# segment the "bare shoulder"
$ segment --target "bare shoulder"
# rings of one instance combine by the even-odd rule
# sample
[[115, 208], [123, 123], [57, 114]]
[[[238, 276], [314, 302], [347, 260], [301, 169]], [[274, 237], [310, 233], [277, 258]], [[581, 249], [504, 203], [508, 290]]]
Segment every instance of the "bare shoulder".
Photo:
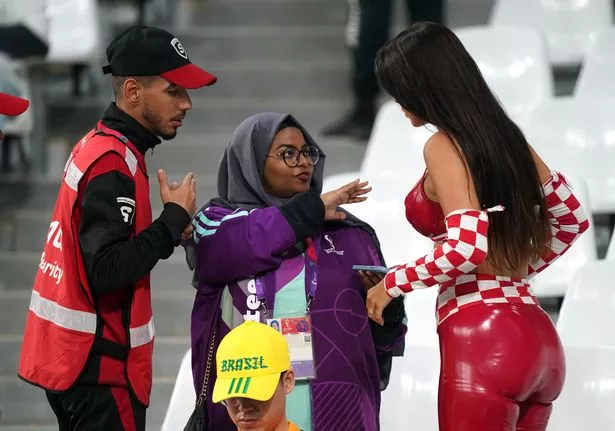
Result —
[[433, 183], [437, 199], [444, 213], [448, 214], [452, 211], [463, 208], [480, 208], [471, 176], [463, 155], [462, 151], [450, 136], [443, 132], [437, 132], [427, 142], [424, 149], [424, 155], [427, 168]]
[[453, 162], [457, 161], [463, 164], [462, 153], [451, 137], [443, 131], [438, 131], [431, 136], [426, 143], [423, 150], [423, 155], [428, 168], [434, 164], [438, 165], [438, 162], [443, 162], [447, 164]]

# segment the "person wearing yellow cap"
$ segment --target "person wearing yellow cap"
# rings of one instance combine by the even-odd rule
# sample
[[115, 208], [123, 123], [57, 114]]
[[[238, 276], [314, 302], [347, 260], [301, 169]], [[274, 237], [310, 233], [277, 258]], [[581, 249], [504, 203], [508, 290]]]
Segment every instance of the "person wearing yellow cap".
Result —
[[293, 390], [295, 383], [295, 375], [290, 362], [289, 348], [286, 340], [281, 333], [264, 324], [252, 321], [246, 321], [232, 330], [222, 339], [216, 354], [217, 374], [212, 397], [213, 403], [224, 403], [230, 417], [240, 431], [300, 431], [296, 425], [288, 421], [286, 414], [286, 396]]

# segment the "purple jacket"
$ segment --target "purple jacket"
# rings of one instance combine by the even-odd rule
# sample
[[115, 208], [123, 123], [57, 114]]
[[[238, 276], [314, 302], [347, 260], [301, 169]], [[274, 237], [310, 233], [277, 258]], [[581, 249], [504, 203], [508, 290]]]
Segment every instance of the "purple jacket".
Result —
[[[366, 230], [344, 224], [327, 224], [320, 233], [318, 259], [318, 290], [311, 308], [311, 313], [317, 378], [311, 384], [312, 391], [314, 431], [349, 430], [379, 430], [380, 392], [388, 380], [391, 355], [402, 352], [405, 330], [402, 299], [386, 310], [391, 316], [384, 328], [371, 323], [367, 317], [365, 306], [366, 293], [358, 276], [352, 268], [354, 264], [383, 265], [376, 239]], [[252, 282], [254, 274], [264, 274], [264, 285], [275, 283], [275, 277], [284, 277], [284, 261], [293, 254], [296, 238], [293, 230], [278, 208], [271, 207], [247, 211], [211, 206], [201, 210], [194, 219], [197, 232], [195, 282], [197, 289], [191, 324], [194, 387], [199, 394], [202, 385], [206, 355], [213, 327], [217, 328], [216, 345], [227, 332], [244, 318], [263, 318]], [[210, 428], [219, 431], [236, 431], [224, 407], [209, 403]], [[212, 364], [207, 397], [211, 397], [216, 366]], [[274, 299], [267, 296], [267, 305], [270, 309]]]

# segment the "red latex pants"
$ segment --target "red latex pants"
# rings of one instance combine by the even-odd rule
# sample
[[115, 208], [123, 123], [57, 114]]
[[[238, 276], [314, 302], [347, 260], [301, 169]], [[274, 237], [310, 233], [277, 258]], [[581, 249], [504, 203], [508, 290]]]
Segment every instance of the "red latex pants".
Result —
[[552, 403], [562, 390], [565, 373], [565, 364], [562, 346], [549, 316], [538, 306], [523, 304], [477, 304], [451, 315], [440, 324], [438, 331], [440, 340], [441, 366], [438, 404], [440, 431], [545, 431], [552, 408]]

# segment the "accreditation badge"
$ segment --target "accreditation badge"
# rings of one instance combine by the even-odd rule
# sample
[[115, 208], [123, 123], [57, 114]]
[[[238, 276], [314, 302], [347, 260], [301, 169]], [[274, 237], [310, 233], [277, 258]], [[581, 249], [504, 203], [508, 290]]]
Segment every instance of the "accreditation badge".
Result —
[[313, 380], [315, 377], [315, 372], [314, 357], [312, 339], [312, 330], [311, 321], [309, 316], [303, 316], [299, 317], [283, 317], [267, 320], [267, 325], [279, 331], [286, 339], [289, 346], [291, 365], [295, 373], [296, 380]]

